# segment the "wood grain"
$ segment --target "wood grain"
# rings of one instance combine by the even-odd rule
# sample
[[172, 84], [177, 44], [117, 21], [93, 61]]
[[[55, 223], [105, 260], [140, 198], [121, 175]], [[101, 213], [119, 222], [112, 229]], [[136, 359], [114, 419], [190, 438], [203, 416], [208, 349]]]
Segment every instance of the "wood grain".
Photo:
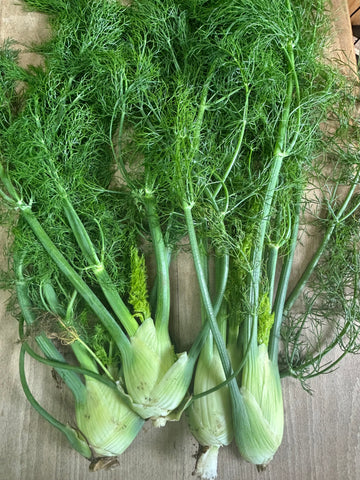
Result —
[[360, 8], [360, 4], [359, 0], [348, 0], [348, 5], [350, 14], [352, 15], [351, 19], [351, 23], [354, 25], [360, 25], [360, 10], [353, 15], [351, 14], [356, 11], [359, 6]]
[[[0, 292], [0, 314], [1, 324], [0, 351], [0, 480], [153, 480], [158, 479], [187, 480], [192, 478], [197, 444], [188, 431], [185, 417], [178, 423], [169, 424], [163, 429], [156, 429], [148, 423], [132, 445], [120, 458], [120, 467], [115, 471], [90, 473], [88, 469], [88, 462], [70, 449], [65, 438], [40, 417], [29, 405], [21, 389], [18, 372], [19, 343], [16, 321], [6, 312], [7, 292]], [[311, 397], [294, 380], [285, 380], [283, 384], [285, 411], [285, 424], [284, 441], [273, 461], [264, 472], [259, 472], [240, 458], [234, 445], [222, 450], [219, 459], [219, 479], [230, 480], [356, 480], [360, 478], [360, 359], [348, 356], [336, 373], [314, 380], [311, 385], [314, 393]], [[174, 302], [172, 308], [172, 332], [179, 350], [188, 347], [196, 332], [199, 309], [193, 290], [194, 273], [189, 256], [183, 255], [174, 262], [171, 272]], [[72, 423], [72, 399], [65, 389], [56, 386], [49, 369], [28, 360], [26, 367], [29, 383], [37, 399], [59, 419]], [[42, 16], [24, 12], [13, 0], [2, 0], [0, 7], [0, 42], [8, 36], [15, 37], [23, 42], [36, 41], [47, 35], [46, 19]], [[339, 0], [333, 2], [339, 24], [335, 31], [341, 32], [334, 49], [339, 54], [349, 49], [350, 34], [347, 3]], [[7, 233], [4, 229], [0, 231], [0, 265], [6, 265], [6, 257], [3, 251], [7, 242]], [[25, 54], [21, 59], [24, 64], [39, 60]], [[346, 55], [352, 57], [352, 51]]]

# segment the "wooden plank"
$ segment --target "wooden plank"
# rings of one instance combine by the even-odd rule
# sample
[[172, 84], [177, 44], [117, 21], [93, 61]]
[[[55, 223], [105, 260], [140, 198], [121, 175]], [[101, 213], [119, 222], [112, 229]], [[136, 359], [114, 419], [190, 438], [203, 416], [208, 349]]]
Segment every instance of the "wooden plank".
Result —
[[334, 20], [333, 25], [333, 32], [330, 33], [330, 42], [329, 47], [331, 56], [335, 59], [342, 61], [345, 65], [352, 64], [356, 71], [356, 64], [354, 42], [351, 32], [351, 24], [350, 19], [349, 6], [345, 0], [333, 0], [331, 3], [331, 15]]
[[348, 2], [349, 14], [353, 16], [351, 16], [351, 23], [354, 25], [360, 25], [360, 10], [358, 11], [353, 15], [352, 14], [360, 7], [360, 1], [358, 0], [348, 0]]
[[[88, 473], [88, 462], [70, 449], [65, 438], [37, 415], [27, 402], [20, 386], [18, 371], [19, 342], [16, 322], [5, 309], [9, 294], [0, 291], [0, 313], [2, 334], [0, 338], [0, 480], [61, 480], [65, 479], [94, 480], [136, 479], [143, 480], [164, 479], [183, 480], [192, 478], [197, 444], [189, 433], [184, 417], [181, 422], [169, 424], [163, 429], [155, 429], [150, 423], [146, 425], [131, 447], [121, 456], [119, 469], [109, 472]], [[222, 450], [219, 460], [219, 479], [236, 480], [240, 478], [268, 480], [356, 480], [360, 478], [360, 378], [359, 359], [348, 356], [336, 373], [316, 379], [311, 384], [315, 394], [311, 397], [293, 380], [284, 380], [285, 427], [284, 440], [275, 458], [265, 471], [259, 474], [255, 468], [241, 460], [234, 445]], [[179, 349], [188, 347], [194, 335], [194, 321], [199, 315], [199, 307], [190, 288], [194, 274], [190, 260], [181, 256], [172, 267], [172, 292], [176, 299], [172, 312], [173, 321], [172, 332], [177, 341]], [[66, 390], [57, 388], [48, 369], [27, 361], [27, 373], [31, 387], [37, 399], [59, 419], [72, 423], [72, 400]], [[0, 7], [0, 41], [10, 35], [23, 41], [37, 40], [46, 36], [46, 19], [41, 16], [25, 12], [12, 0], [2, 0]], [[336, 17], [340, 23], [336, 31], [341, 32], [335, 49], [338, 53], [348, 49], [350, 32], [343, 1], [335, 1]], [[6, 230], [0, 230], [0, 245], [1, 265], [7, 265], [3, 250], [7, 242]], [[33, 58], [25, 55], [22, 63], [31, 63]]]

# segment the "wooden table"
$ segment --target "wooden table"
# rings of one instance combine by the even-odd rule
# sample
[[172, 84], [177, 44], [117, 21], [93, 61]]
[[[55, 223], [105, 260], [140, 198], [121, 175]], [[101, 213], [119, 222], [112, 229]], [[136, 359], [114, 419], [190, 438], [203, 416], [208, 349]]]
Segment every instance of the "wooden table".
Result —
[[[18, 360], [19, 350], [17, 324], [6, 310], [7, 294], [0, 292], [0, 312], [1, 324], [0, 351], [0, 480], [155, 480], [187, 480], [192, 478], [197, 444], [189, 433], [185, 419], [177, 423], [168, 424], [164, 429], [157, 429], [147, 423], [134, 443], [120, 458], [120, 467], [115, 471], [90, 473], [88, 469], [88, 462], [70, 449], [65, 438], [37, 414], [27, 402], [21, 388], [18, 372]], [[273, 461], [264, 472], [259, 472], [240, 458], [234, 445], [222, 450], [219, 459], [219, 479], [228, 480], [360, 480], [360, 359], [353, 357], [347, 357], [336, 373], [312, 381], [313, 397], [306, 393], [296, 381], [287, 379], [283, 383], [285, 411], [285, 429], [283, 443]], [[175, 300], [172, 312], [173, 332], [185, 349], [191, 340], [181, 334], [179, 325], [198, 316], [198, 305], [191, 301], [191, 278], [194, 274], [190, 262], [182, 257], [172, 266], [172, 287]], [[24, 12], [14, 0], [0, 0], [0, 41], [9, 36], [25, 41], [30, 39], [38, 40], [46, 35], [46, 19], [42, 16]], [[27, 373], [32, 390], [39, 401], [62, 421], [69, 420], [69, 414], [72, 410], [71, 398], [64, 388], [60, 389], [55, 387], [50, 370], [28, 360]], [[352, 60], [353, 56], [347, 1], [334, 0], [334, 17], [336, 21], [333, 49], [337, 57], [344, 54]], [[0, 230], [0, 245], [5, 246], [8, 241], [6, 231]], [[22, 58], [25, 64], [34, 60], [28, 54]], [[2, 265], [7, 265], [2, 247], [0, 251]], [[184, 274], [187, 280], [185, 285], [179, 283]]]

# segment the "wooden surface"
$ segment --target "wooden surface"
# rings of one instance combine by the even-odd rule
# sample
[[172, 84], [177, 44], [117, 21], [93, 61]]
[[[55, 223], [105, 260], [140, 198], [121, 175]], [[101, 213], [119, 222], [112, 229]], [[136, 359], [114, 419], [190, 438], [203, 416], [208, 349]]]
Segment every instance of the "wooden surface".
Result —
[[[348, 0], [349, 11], [351, 15], [360, 5], [360, 1], [358, 0]], [[360, 25], [360, 10], [354, 14], [351, 18], [351, 23], [354, 25]]]
[[[184, 480], [192, 478], [197, 444], [188, 431], [185, 419], [178, 423], [168, 424], [164, 429], [156, 429], [148, 423], [130, 448], [120, 458], [120, 467], [115, 471], [92, 473], [88, 472], [88, 462], [70, 449], [65, 438], [37, 414], [27, 402], [21, 388], [18, 372], [18, 358], [19, 350], [17, 324], [6, 311], [7, 294], [0, 292], [0, 317], [1, 321], [0, 356], [0, 480], [154, 480]], [[287, 379], [283, 381], [285, 412], [285, 429], [283, 443], [273, 461], [264, 472], [257, 472], [256, 468], [244, 462], [233, 445], [221, 451], [219, 459], [219, 479], [230, 480], [360, 480], [360, 358], [347, 357], [337, 372], [312, 381], [313, 396], [305, 393], [297, 382]], [[194, 274], [190, 263], [183, 257], [172, 266], [172, 289], [175, 300], [172, 309], [172, 331], [179, 349], [188, 347], [195, 332], [181, 325], [192, 325], [199, 314], [198, 304], [192, 301], [192, 278]], [[0, 42], [9, 35], [26, 43], [29, 39], [38, 40], [46, 34], [46, 18], [23, 12], [20, 6], [15, 4], [15, 0], [0, 0]], [[28, 379], [36, 398], [59, 419], [71, 421], [71, 398], [65, 389], [57, 388], [52, 378], [51, 371], [30, 361], [27, 365]], [[345, 1], [335, 0], [334, 5], [338, 35], [333, 47], [337, 55], [344, 50], [348, 52], [351, 44], [347, 5]], [[6, 230], [0, 230], [0, 263], [6, 266], [6, 257], [2, 254], [7, 241]], [[32, 61], [32, 57], [24, 56], [23, 63]], [[351, 50], [346, 56], [352, 58]]]

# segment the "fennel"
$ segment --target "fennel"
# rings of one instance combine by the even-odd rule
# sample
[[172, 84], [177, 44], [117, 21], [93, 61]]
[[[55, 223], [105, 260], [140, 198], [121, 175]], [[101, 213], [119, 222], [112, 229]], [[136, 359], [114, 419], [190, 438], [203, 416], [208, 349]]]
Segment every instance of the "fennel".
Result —
[[[172, 57], [176, 57], [167, 86], [168, 99], [167, 103], [150, 91], [146, 92], [147, 105], [144, 133], [136, 132], [145, 161], [161, 164], [168, 175], [170, 198], [178, 211], [177, 220], [185, 219], [203, 302], [231, 395], [235, 437], [241, 454], [250, 462], [264, 466], [270, 461], [281, 443], [283, 427], [283, 410], [278, 361], [280, 336], [282, 331], [288, 348], [286, 361], [291, 363], [286, 372], [305, 380], [301, 370], [313, 366], [319, 373], [332, 368], [338, 361], [320, 370], [317, 365], [340, 342], [346, 352], [358, 350], [358, 326], [356, 320], [357, 299], [351, 300], [357, 277], [357, 260], [350, 261], [354, 272], [346, 286], [337, 291], [341, 299], [337, 311], [345, 307], [345, 324], [340, 322], [333, 340], [321, 351], [311, 357], [311, 339], [306, 351], [306, 339], [301, 333], [307, 317], [311, 323], [312, 303], [301, 318], [289, 314], [290, 308], [319, 264], [320, 257], [331, 244], [330, 240], [341, 222], [349, 226], [358, 209], [358, 201], [350, 205], [357, 183], [358, 156], [347, 146], [349, 130], [344, 134], [342, 125], [351, 117], [354, 98], [337, 70], [324, 64], [320, 37], [326, 38], [325, 30], [324, 2], [277, 1], [267, 5], [257, 0], [250, 2], [211, 2], [205, 6], [190, 5], [177, 25], [181, 32], [169, 45]], [[332, 182], [349, 184], [350, 190], [345, 200], [337, 199], [336, 189], [325, 206], [329, 217], [321, 222], [329, 226], [322, 245], [287, 301], [288, 288], [302, 212], [311, 206], [304, 195], [307, 182], [321, 170], [316, 163], [324, 152], [337, 158]], [[230, 255], [230, 275], [227, 283], [228, 325], [229, 338], [224, 340], [217, 324], [217, 314], [201, 260], [203, 239], [209, 240], [208, 254], [214, 251]], [[343, 107], [337, 129], [329, 134], [320, 127], [339, 106]], [[313, 321], [314, 335], [323, 335], [319, 326], [326, 322], [326, 301], [318, 320]], [[237, 383], [232, 376], [242, 352], [248, 354]], [[354, 256], [357, 235], [355, 226], [347, 231]], [[303, 360], [298, 360], [298, 343], [306, 353]], [[320, 184], [325, 196], [330, 180]], [[345, 244], [337, 243], [339, 249], [349, 248]], [[165, 66], [162, 78], [170, 74]], [[190, 31], [193, 42], [184, 34]], [[315, 300], [320, 292], [314, 290]], [[275, 278], [280, 269], [280, 279]]]
[[[152, 418], [156, 424], [163, 425], [183, 401], [192, 377], [193, 368], [204, 338], [202, 332], [189, 353], [175, 354], [168, 330], [170, 305], [168, 255], [148, 174], [143, 180], [125, 173], [120, 143], [114, 148], [114, 125], [121, 129], [124, 115], [135, 120], [144, 92], [153, 78], [146, 79], [137, 72], [143, 65], [142, 38], [137, 38], [137, 31], [141, 31], [142, 23], [128, 8], [113, 2], [79, 2], [69, 10], [66, 3], [30, 2], [26, 4], [51, 14], [53, 38], [36, 48], [45, 58], [45, 67], [25, 70], [16, 65], [16, 53], [5, 46], [1, 58], [3, 72], [1, 88], [2, 125], [1, 140], [2, 159], [0, 173], [2, 185], [1, 194], [9, 210], [18, 212], [13, 231], [14, 236], [13, 255], [21, 258], [22, 288], [27, 299], [22, 308], [25, 319], [29, 319], [28, 310], [37, 311], [41, 330], [41, 317], [51, 318], [58, 338], [65, 338], [80, 363], [81, 369], [73, 368], [73, 382], [67, 382], [75, 397], [78, 425], [92, 450], [84, 456], [118, 455], [129, 445], [140, 429], [144, 419]], [[155, 309], [151, 313], [146, 290], [146, 268], [138, 251], [139, 236], [152, 238], [158, 268]], [[99, 392], [107, 392], [105, 396], [119, 406], [109, 409], [120, 412], [118, 422], [108, 424], [109, 406], [103, 405], [94, 424], [84, 420], [96, 406]], [[127, 185], [119, 188], [110, 186], [116, 169], [122, 171]], [[48, 364], [60, 358], [54, 346], [49, 353], [43, 341], [38, 344], [48, 357]], [[47, 285], [56, 292], [55, 300], [46, 298]], [[81, 387], [76, 373], [85, 373], [86, 385]], [[106, 390], [101, 374], [110, 378], [110, 390]], [[15, 90], [19, 82], [23, 82], [23, 90], [17, 95]], [[132, 35], [134, 44], [123, 41]], [[146, 54], [150, 63], [152, 56], [151, 49]], [[124, 415], [129, 417], [122, 429]], [[50, 418], [42, 408], [38, 412]], [[82, 395], [81, 402], [77, 392], [80, 388]], [[100, 435], [108, 430], [110, 437]], [[31, 393], [24, 387], [30, 401]]]
[[[245, 1], [139, 0], [126, 7], [114, 1], [26, 0], [26, 6], [48, 14], [53, 33], [49, 41], [35, 47], [44, 58], [44, 68], [19, 69], [14, 51], [2, 49], [0, 162], [1, 196], [9, 211], [15, 212], [13, 256], [21, 262], [21, 270], [15, 269], [15, 278], [25, 297], [21, 315], [29, 325], [35, 321], [28, 313], [36, 311], [43, 331], [37, 341], [47, 358], [42, 360], [26, 343], [22, 351], [57, 368], [74, 394], [80, 435], [63, 427], [37, 407], [25, 385], [26, 394], [40, 413], [61, 429], [83, 456], [116, 455], [128, 447], [146, 419], [152, 418], [158, 426], [179, 415], [188, 404], [186, 396], [201, 349], [189, 411], [195, 436], [214, 453], [234, 436], [242, 457], [260, 467], [270, 462], [281, 442], [284, 423], [280, 375], [294, 375], [304, 383], [315, 374], [330, 371], [345, 354], [358, 351], [357, 256], [358, 162], [342, 126], [351, 116], [352, 94], [346, 92], [340, 73], [323, 63], [324, 1], [277, 0], [267, 4], [260, 0]], [[183, 238], [188, 238], [198, 278], [203, 308], [203, 328], [189, 351], [176, 354], [169, 335], [170, 302], [169, 259]], [[302, 213], [311, 206], [304, 193], [307, 183], [317, 177], [325, 194], [330, 189], [319, 224], [325, 229], [324, 240], [293, 291], [288, 293]], [[69, 343], [81, 367], [69, 367], [46, 337], [45, 325], [41, 324], [44, 311], [52, 319], [58, 335]], [[146, 266], [141, 252], [148, 245], [155, 252], [156, 278], [151, 303], [148, 299]], [[119, 414], [119, 421], [113, 426], [107, 408], [97, 414], [99, 425], [85, 420], [103, 394]], [[204, 420], [215, 403], [226, 417], [224, 431], [214, 433], [214, 425]], [[320, 153], [335, 156], [336, 167], [327, 179], [321, 177], [324, 165], [317, 165]], [[338, 127], [331, 135], [320, 127], [340, 104]], [[323, 325], [330, 317], [336, 330], [334, 339], [323, 346]], [[215, 289], [211, 285], [204, 260], [216, 256]], [[332, 363], [323, 365], [324, 356], [338, 345], [345, 351]], [[118, 433], [127, 414], [133, 422], [125, 439]], [[306, 304], [302, 315], [292, 308], [304, 291]], [[350, 187], [344, 200], [337, 195], [340, 183]], [[207, 377], [206, 367], [215, 363], [217, 375]], [[313, 329], [309, 339], [303, 333], [309, 322]], [[215, 477], [214, 467], [204, 475]], [[342, 262], [338, 280], [335, 267]], [[83, 440], [95, 450], [89, 452]]]

